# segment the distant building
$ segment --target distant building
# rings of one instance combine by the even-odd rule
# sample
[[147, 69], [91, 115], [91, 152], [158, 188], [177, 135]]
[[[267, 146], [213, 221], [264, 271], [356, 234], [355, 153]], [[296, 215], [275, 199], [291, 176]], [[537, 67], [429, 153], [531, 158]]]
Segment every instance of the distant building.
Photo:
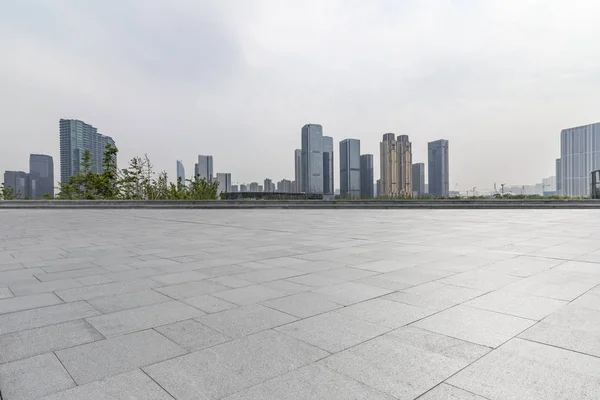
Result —
[[30, 193], [29, 189], [30, 185], [30, 175], [23, 171], [5, 171], [4, 176], [4, 186], [7, 188], [12, 188], [15, 196], [19, 199], [30, 198]]
[[60, 157], [61, 183], [68, 183], [70, 177], [75, 175], [79, 172], [85, 151], [89, 151], [92, 157], [92, 162], [91, 171], [98, 173], [103, 173], [102, 162], [105, 149], [108, 144], [115, 146], [114, 140], [110, 137], [98, 133], [96, 128], [79, 120], [65, 119], [60, 119], [59, 124], [60, 148]]
[[323, 193], [326, 195], [334, 195], [334, 150], [333, 137], [323, 136]]
[[376, 182], [375, 187], [375, 193], [377, 197], [378, 197], [382, 196], [381, 187], [381, 181], [379, 178]]
[[277, 183], [277, 192], [282, 193], [289, 193], [293, 192], [292, 187], [292, 182], [288, 180], [284, 179]]
[[366, 198], [374, 198], [374, 179], [373, 158], [373, 154], [364, 154], [360, 156], [360, 191], [361, 197]]
[[239, 192], [248, 192], [248, 186], [244, 184], [241, 184], [239, 187]]
[[302, 129], [302, 180], [303, 192], [310, 194], [323, 194], [323, 130], [321, 125], [313, 124], [307, 124]]
[[295, 188], [295, 192], [299, 192], [298, 193], [303, 191], [302, 178], [302, 150], [300, 149], [296, 149], [294, 153], [295, 165], [295, 180], [296, 184]]
[[425, 170], [424, 163], [416, 163], [412, 165], [412, 177], [413, 193], [417, 196], [422, 196], [425, 192]]
[[543, 195], [546, 196], [552, 196], [557, 194], [557, 189], [556, 185], [557, 181], [555, 176], [553, 176], [546, 178], [542, 179], [542, 185]]
[[231, 174], [229, 173], [216, 173], [216, 178], [219, 183], [218, 189], [217, 190], [218, 194], [222, 193], [223, 192], [227, 193], [231, 192]]
[[398, 166], [395, 133], [387, 133], [383, 135], [383, 139], [380, 145], [380, 172], [381, 178], [379, 195], [391, 197], [398, 195]]
[[398, 190], [399, 194], [408, 197], [412, 197], [413, 192], [412, 185], [412, 144], [409, 140], [408, 135], [399, 135], [397, 138], [396, 151], [397, 149], [398, 175]]
[[264, 188], [263, 185], [258, 185], [258, 192], [264, 192]]
[[429, 194], [429, 184], [427, 183], [425, 183], [424, 188], [425, 186], [424, 192], [425, 194]]
[[559, 158], [560, 159], [556, 159], [556, 163], [555, 167], [556, 173], [556, 190], [558, 195], [562, 195], [562, 180], [561, 159]]
[[600, 170], [596, 170], [598, 171], [593, 171], [591, 174], [591, 197], [594, 199], [600, 199]]
[[195, 166], [195, 175], [198, 176], [199, 174], [199, 179], [204, 179], [208, 182], [212, 182], [213, 178], [213, 157], [209, 155], [198, 155], [198, 162]]
[[29, 173], [30, 177], [29, 182], [29, 196], [33, 199], [40, 199], [46, 196], [54, 197], [54, 170], [53, 159], [50, 155], [32, 154], [31, 153], [29, 161]]
[[443, 139], [428, 143], [428, 193], [437, 197], [448, 197], [449, 193], [449, 149], [448, 140], [443, 140]]
[[259, 190], [259, 186], [257, 182], [251, 182], [249, 186], [249, 191], [252, 192], [258, 192]]
[[239, 188], [238, 185], [231, 185], [231, 191], [232, 193], [236, 193], [239, 192]]
[[561, 193], [566, 196], [577, 197], [590, 195], [590, 172], [600, 169], [600, 123], [586, 125], [573, 128], [565, 129], [561, 131], [561, 139], [560, 176], [560, 183]]
[[361, 196], [360, 155], [360, 141], [356, 139], [346, 139], [340, 142], [340, 193], [341, 197], [345, 198], [349, 197], [353, 198], [357, 198]]
[[185, 176], [185, 169], [182, 162], [183, 161], [177, 160], [177, 183], [179, 183], [184, 186], [186, 185]]
[[268, 178], [267, 177], [264, 181], [264, 192], [274, 192], [274, 187], [272, 180]]

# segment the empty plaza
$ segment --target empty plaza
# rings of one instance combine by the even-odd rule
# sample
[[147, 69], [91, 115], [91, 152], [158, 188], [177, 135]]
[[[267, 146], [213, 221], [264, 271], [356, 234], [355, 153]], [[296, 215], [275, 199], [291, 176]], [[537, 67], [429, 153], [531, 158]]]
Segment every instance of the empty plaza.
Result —
[[600, 210], [119, 210], [43, 210], [0, 210], [0, 390], [3, 400], [318, 400], [413, 400], [505, 400], [600, 399]]

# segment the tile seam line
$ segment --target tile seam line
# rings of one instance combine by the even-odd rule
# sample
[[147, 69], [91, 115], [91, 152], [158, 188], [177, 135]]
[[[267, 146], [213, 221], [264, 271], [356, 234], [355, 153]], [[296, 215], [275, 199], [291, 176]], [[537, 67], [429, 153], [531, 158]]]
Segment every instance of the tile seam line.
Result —
[[159, 387], [169, 396], [174, 400], [177, 400], [169, 391], [160, 384], [145, 371], [141, 367], [136, 369], [140, 370], [144, 375], [145, 375], [153, 382]]

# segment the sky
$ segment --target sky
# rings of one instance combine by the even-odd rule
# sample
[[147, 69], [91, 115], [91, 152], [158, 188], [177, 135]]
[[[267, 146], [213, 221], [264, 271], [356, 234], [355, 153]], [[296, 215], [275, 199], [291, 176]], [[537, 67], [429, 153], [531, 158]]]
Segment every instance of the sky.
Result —
[[[494, 184], [533, 184], [555, 173], [555, 159], [560, 156], [560, 129], [600, 122], [600, 3], [596, 0], [406, 0], [0, 0], [0, 170], [27, 170], [29, 153], [51, 154], [55, 161], [55, 180], [59, 180], [59, 118], [80, 119], [115, 139], [119, 152], [119, 168], [125, 168], [130, 158], [148, 154], [157, 171], [166, 170], [174, 181], [177, 160], [181, 158], [189, 176], [199, 153], [214, 155], [214, 172], [230, 172], [234, 183], [294, 178], [294, 149], [300, 148], [301, 128], [306, 123], [322, 124], [325, 135], [334, 137], [336, 151], [343, 138], [361, 139], [361, 152], [375, 155], [375, 180], [379, 177], [379, 143], [384, 133], [408, 134], [413, 145], [413, 162], [427, 162], [427, 142], [443, 138], [450, 141], [450, 190], [492, 189]], [[336, 164], [335, 186], [339, 188], [339, 168]]]

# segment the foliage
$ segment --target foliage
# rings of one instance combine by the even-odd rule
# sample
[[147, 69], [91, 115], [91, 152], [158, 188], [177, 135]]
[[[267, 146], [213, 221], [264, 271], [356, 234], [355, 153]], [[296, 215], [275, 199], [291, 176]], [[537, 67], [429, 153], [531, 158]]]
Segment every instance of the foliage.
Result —
[[3, 182], [0, 186], [0, 200], [16, 200], [20, 198], [21, 196], [21, 192], [19, 191], [15, 192], [14, 188], [10, 187], [6, 187]]
[[118, 170], [117, 159], [118, 149], [108, 143], [102, 161], [103, 173], [97, 173], [92, 170], [93, 161], [91, 153], [87, 151], [82, 155], [81, 167], [77, 174], [69, 178], [69, 182], [65, 184], [59, 183], [58, 199], [78, 200], [82, 199], [93, 200], [99, 199], [106, 200], [217, 200], [218, 182], [208, 182], [204, 179], [197, 176], [187, 181], [187, 186], [179, 180], [176, 184], [169, 182], [167, 174], [164, 170], [156, 175], [148, 156], [132, 158], [127, 169]]

